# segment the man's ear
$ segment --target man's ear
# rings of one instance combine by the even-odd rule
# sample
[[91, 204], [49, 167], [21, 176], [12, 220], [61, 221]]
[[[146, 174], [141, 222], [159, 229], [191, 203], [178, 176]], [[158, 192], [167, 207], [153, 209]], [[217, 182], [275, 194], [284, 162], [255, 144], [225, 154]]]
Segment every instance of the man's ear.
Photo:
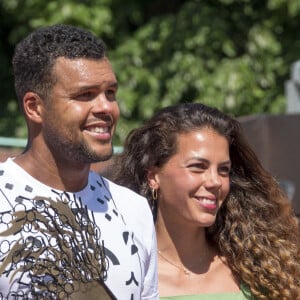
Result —
[[28, 92], [24, 95], [23, 100], [23, 102], [24, 112], [27, 119], [30, 120], [35, 123], [41, 123], [42, 121], [42, 111], [44, 103], [43, 102], [39, 95], [33, 92]]

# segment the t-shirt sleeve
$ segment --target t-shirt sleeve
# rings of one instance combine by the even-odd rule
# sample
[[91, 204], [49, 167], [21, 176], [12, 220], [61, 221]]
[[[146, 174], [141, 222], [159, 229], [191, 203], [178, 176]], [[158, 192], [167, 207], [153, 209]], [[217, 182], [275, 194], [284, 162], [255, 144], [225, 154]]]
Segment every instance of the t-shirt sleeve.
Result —
[[146, 264], [145, 271], [144, 283], [142, 292], [141, 299], [154, 299], [159, 299], [158, 294], [158, 286], [157, 265], [157, 245], [154, 224], [153, 224], [151, 244], [150, 245], [150, 249], [149, 256], [148, 260]]

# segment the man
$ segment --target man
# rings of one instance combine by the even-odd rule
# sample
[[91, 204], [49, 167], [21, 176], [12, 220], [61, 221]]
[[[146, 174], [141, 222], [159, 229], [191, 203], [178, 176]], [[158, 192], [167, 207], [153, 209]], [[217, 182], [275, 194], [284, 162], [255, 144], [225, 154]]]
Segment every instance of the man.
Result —
[[111, 65], [105, 54], [105, 47], [102, 41], [83, 29], [66, 25], [55, 25], [36, 30], [17, 45], [13, 59], [16, 93], [28, 127], [28, 143], [23, 153], [0, 164], [0, 299], [104, 299], [104, 293], [108, 297], [120, 299], [157, 299], [157, 265], [155, 232], [151, 215], [146, 199], [90, 171], [90, 163], [108, 160], [112, 155], [112, 140], [119, 114], [117, 99], [117, 81]]

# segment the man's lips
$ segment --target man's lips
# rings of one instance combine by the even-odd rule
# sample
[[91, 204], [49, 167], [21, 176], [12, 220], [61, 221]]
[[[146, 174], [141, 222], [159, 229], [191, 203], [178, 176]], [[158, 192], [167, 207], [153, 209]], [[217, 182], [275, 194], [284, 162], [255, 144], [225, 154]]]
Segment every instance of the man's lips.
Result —
[[84, 129], [87, 131], [98, 133], [109, 133], [110, 131], [110, 127], [106, 126], [107, 127], [100, 126], [97, 126], [93, 127], [88, 127]]
[[85, 126], [84, 125], [83, 131], [90, 135], [99, 140], [103, 140], [108, 141], [106, 140], [111, 140], [112, 136], [112, 123], [110, 122], [99, 122], [95, 123], [91, 123]]
[[95, 119], [91, 119], [86, 122], [87, 123], [83, 125], [83, 129], [87, 131], [98, 133], [105, 133], [110, 132], [112, 128], [113, 122], [112, 118], [108, 116], [105, 117], [107, 118]]

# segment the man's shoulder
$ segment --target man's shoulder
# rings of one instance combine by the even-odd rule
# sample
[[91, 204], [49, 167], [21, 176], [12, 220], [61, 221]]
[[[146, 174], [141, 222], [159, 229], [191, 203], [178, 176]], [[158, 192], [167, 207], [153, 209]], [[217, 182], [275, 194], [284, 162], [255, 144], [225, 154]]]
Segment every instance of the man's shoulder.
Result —
[[19, 176], [15, 175], [16, 167], [11, 158], [6, 159], [8, 160], [2, 161], [0, 163], [0, 180], [1, 178], [0, 183], [5, 184], [7, 179], [9, 182], [10, 180], [15, 181], [18, 177]]
[[99, 180], [102, 181], [105, 186], [109, 191], [109, 192], [114, 200], [115, 201], [120, 205], [128, 207], [129, 202], [132, 206], [133, 206], [139, 209], [144, 209], [148, 210], [149, 209], [149, 205], [147, 199], [141, 195], [130, 189], [124, 186], [118, 184], [96, 173], [97, 174], [93, 174], [93, 176], [99, 176]]
[[121, 193], [132, 196], [132, 197], [143, 198], [142, 196], [130, 189], [124, 186], [120, 185], [101, 175], [93, 171], [90, 172], [93, 179], [97, 181], [101, 181], [109, 190], [111, 193], [118, 192], [116, 193]]
[[104, 177], [102, 177], [105, 182], [109, 188], [111, 192], [115, 192], [114, 191], [118, 193], [122, 193], [124, 195], [131, 196], [129, 197], [140, 199], [145, 199], [144, 197], [132, 190], [124, 186], [118, 184]]
[[12, 159], [13, 158], [7, 158], [4, 160], [0, 160], [0, 166], [3, 167], [7, 166], [9, 163], [10, 165], [10, 163]]

